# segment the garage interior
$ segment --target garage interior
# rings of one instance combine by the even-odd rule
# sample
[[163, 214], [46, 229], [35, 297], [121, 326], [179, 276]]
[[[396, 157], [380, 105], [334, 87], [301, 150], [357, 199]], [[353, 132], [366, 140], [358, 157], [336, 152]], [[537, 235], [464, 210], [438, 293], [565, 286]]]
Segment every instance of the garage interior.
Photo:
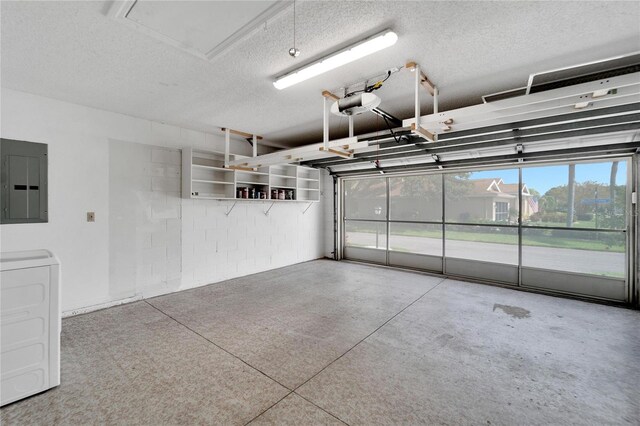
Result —
[[640, 413], [640, 259], [637, 206], [640, 127], [640, 4], [636, 2], [274, 1], [1, 1], [0, 255], [1, 422], [8, 424], [638, 424]]

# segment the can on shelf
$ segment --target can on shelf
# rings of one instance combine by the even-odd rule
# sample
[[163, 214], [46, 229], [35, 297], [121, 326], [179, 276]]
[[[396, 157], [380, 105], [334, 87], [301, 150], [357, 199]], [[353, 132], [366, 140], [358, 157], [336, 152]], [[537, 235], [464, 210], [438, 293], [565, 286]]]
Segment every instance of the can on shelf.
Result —
[[278, 199], [278, 191], [277, 189], [273, 189], [271, 192], [271, 199]]

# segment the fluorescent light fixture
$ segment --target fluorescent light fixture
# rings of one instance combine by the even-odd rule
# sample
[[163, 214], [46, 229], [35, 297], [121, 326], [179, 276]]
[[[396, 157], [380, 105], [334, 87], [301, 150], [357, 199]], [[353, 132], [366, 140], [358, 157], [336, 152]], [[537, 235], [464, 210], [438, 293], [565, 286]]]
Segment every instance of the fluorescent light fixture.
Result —
[[301, 82], [334, 69], [381, 50], [395, 44], [398, 38], [397, 34], [389, 30], [384, 31], [328, 56], [279, 78], [273, 83], [275, 87], [280, 90]]

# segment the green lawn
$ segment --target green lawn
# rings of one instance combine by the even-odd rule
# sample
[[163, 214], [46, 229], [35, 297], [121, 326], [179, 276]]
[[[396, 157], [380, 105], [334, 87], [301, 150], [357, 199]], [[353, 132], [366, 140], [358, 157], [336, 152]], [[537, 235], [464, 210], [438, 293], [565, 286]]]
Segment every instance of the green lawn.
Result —
[[[559, 227], [566, 227], [566, 222], [534, 222], [533, 221], [525, 223], [532, 226], [538, 226]], [[591, 229], [596, 228], [595, 223], [595, 219], [590, 221], [573, 221], [573, 227], [578, 228], [587, 228]]]
[[[598, 218], [598, 222], [596, 227], [596, 222], [595, 218], [589, 221], [573, 221], [573, 228], [585, 228], [592, 229], [596, 228], [605, 229], [610, 229], [611, 226], [615, 226], [617, 227], [622, 226], [623, 218], [617, 218], [614, 222], [609, 218], [603, 216]], [[563, 228], [566, 227], [566, 222], [547, 222], [525, 221], [525, 225], [526, 224], [533, 226], [538, 226], [559, 227]]]
[[[546, 235], [533, 235], [523, 236], [523, 245], [530, 246], [550, 247], [596, 251], [603, 251], [624, 253], [625, 249], [624, 236], [620, 234], [606, 234], [612, 236], [614, 239], [610, 241], [594, 240], [590, 239], [571, 239]], [[517, 235], [514, 233], [503, 234], [499, 233], [486, 233], [455, 231], [447, 231], [446, 234], [447, 239], [454, 240], [517, 245], [518, 241]], [[441, 233], [438, 231], [407, 229], [399, 229], [397, 224], [393, 229], [393, 235], [402, 235], [427, 238], [441, 238]], [[359, 229], [358, 232], [366, 232], [375, 233], [375, 230]]]

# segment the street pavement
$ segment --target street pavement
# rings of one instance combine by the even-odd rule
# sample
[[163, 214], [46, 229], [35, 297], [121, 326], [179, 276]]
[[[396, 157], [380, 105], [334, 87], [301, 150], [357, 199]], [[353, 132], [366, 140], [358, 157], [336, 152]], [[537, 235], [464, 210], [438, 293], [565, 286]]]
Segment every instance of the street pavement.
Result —
[[[625, 270], [625, 254], [606, 251], [530, 246], [524, 245], [523, 250], [523, 266], [555, 270], [599, 275], [622, 276]], [[448, 257], [518, 265], [518, 246], [508, 244], [447, 240], [445, 250]], [[391, 249], [401, 251], [438, 256], [442, 255], [442, 239], [411, 236], [402, 236], [392, 235], [391, 240]], [[347, 244], [355, 246], [376, 248], [376, 233], [349, 232]], [[386, 243], [384, 236], [378, 236], [378, 242], [382, 249]]]

